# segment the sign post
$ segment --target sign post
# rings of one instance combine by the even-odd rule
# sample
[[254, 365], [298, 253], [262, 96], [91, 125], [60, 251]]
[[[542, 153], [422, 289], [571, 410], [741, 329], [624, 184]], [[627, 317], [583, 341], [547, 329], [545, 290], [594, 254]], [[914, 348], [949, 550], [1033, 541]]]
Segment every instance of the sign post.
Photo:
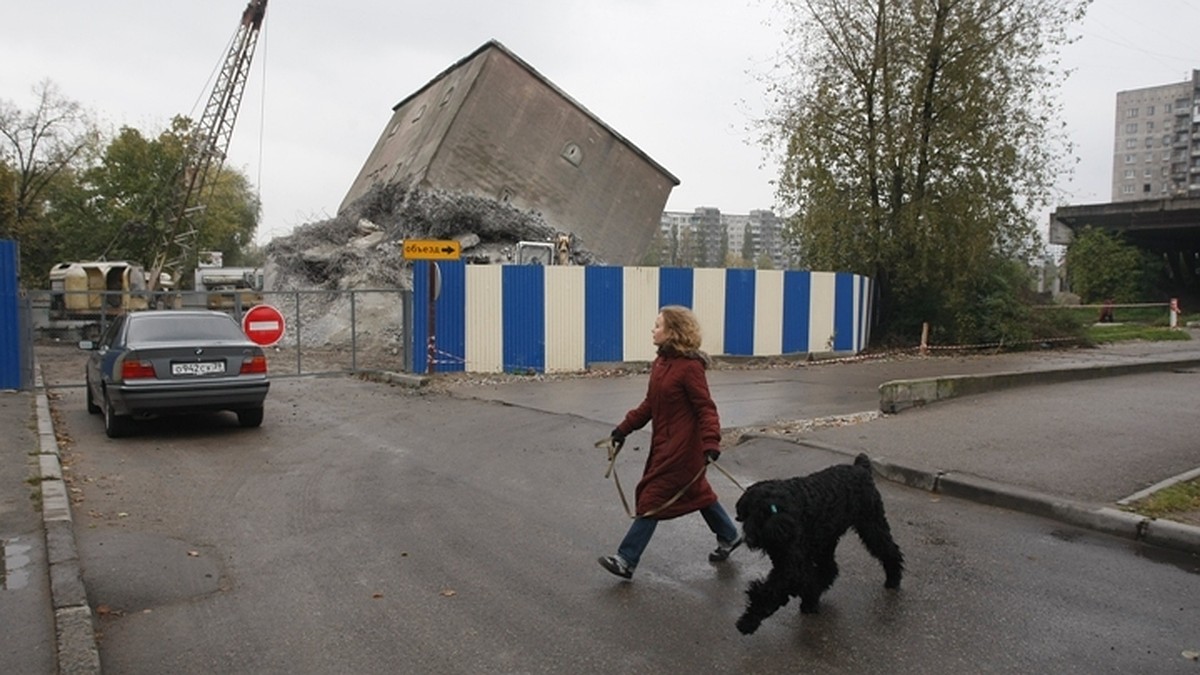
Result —
[[461, 255], [461, 244], [454, 240], [405, 240], [403, 246], [404, 259], [415, 260], [429, 260], [427, 331], [427, 352], [426, 375], [433, 372], [436, 353], [435, 311], [439, 282], [439, 270], [435, 260], [459, 260]]
[[281, 312], [271, 305], [257, 305], [249, 310], [243, 315], [242, 324], [243, 331], [250, 340], [261, 346], [271, 346], [275, 344], [282, 338], [286, 328], [285, 320]]

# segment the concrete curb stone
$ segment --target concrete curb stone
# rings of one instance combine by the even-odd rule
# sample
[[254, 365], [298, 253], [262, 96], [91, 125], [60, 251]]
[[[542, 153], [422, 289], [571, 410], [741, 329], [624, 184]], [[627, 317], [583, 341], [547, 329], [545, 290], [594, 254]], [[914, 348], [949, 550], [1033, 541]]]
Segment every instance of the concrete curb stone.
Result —
[[93, 675], [101, 672], [93, 615], [88, 601], [74, 534], [68, 493], [62, 476], [60, 452], [39, 364], [35, 363], [35, 380], [36, 408], [40, 453], [38, 458], [41, 477], [42, 509], [52, 605], [54, 609], [59, 674]]

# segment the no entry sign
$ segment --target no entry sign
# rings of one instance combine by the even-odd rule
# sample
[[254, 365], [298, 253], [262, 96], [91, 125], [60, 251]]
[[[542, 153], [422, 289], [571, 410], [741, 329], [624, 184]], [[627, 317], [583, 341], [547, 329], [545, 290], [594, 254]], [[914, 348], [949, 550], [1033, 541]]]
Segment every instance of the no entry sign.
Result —
[[271, 346], [278, 342], [284, 334], [285, 328], [285, 321], [281, 312], [271, 305], [257, 305], [244, 314], [242, 322], [243, 331], [250, 340], [262, 346]]

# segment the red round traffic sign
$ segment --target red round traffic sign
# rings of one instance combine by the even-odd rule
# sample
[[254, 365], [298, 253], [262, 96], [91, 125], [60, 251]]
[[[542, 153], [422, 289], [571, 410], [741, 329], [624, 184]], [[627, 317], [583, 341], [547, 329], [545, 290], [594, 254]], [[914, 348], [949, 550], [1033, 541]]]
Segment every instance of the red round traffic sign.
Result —
[[243, 331], [250, 340], [262, 346], [271, 346], [278, 342], [284, 334], [285, 328], [285, 321], [281, 312], [271, 305], [257, 305], [246, 312], [243, 317], [242, 324]]

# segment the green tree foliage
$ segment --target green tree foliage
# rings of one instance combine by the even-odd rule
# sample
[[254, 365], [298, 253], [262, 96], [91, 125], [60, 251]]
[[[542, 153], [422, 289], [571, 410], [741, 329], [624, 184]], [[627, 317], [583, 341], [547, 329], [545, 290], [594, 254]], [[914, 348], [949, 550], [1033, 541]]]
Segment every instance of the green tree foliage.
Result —
[[[0, 100], [0, 238], [15, 238], [21, 246], [23, 283], [32, 288], [46, 286], [49, 267], [66, 260], [127, 259], [149, 266], [174, 228], [184, 173], [184, 149], [191, 140], [192, 122], [179, 116], [156, 138], [148, 138], [135, 128], [123, 128], [109, 141], [96, 129], [91, 115], [77, 103], [64, 97], [48, 80], [34, 87], [35, 107], [26, 112], [11, 102]], [[251, 252], [261, 204], [244, 174], [227, 169], [209, 176], [209, 184], [199, 196], [202, 207], [193, 218], [198, 231], [197, 250], [221, 250], [228, 265], [241, 264]]]
[[[1049, 204], [1071, 144], [1055, 120], [1060, 107], [1054, 92], [1061, 77], [1051, 57], [1066, 41], [1065, 29], [1081, 16], [1090, 0], [785, 0], [794, 48], [771, 89], [776, 103], [764, 124], [764, 142], [783, 151], [778, 196], [795, 213], [784, 233], [806, 268], [852, 271], [872, 277], [878, 286], [879, 337], [911, 341], [926, 320], [939, 333], [972, 343], [1003, 331], [978, 315], [981, 298], [989, 308], [1022, 287], [1010, 270], [1010, 261], [1024, 261], [1041, 248], [1034, 214]], [[1006, 309], [1000, 315], [1015, 322], [1021, 318]]]
[[1120, 303], [1138, 302], [1143, 300], [1154, 275], [1162, 265], [1150, 259], [1138, 248], [1124, 241], [1120, 236], [1100, 229], [1088, 227], [1077, 232], [1068, 248], [1066, 257], [1068, 280], [1073, 291], [1078, 294], [1084, 303], [1095, 304], [1110, 300]]
[[[60, 236], [57, 254], [59, 260], [123, 259], [138, 262], [148, 267], [178, 227], [177, 221], [182, 190], [184, 155], [190, 123], [186, 118], [175, 118], [170, 129], [153, 138], [147, 138], [137, 129], [126, 127], [108, 144], [97, 163], [82, 173], [78, 180], [64, 186], [54, 194], [53, 228]], [[198, 232], [196, 249], [222, 251], [227, 265], [239, 265], [252, 245], [260, 204], [244, 174], [226, 169], [212, 176], [200, 197], [202, 207], [189, 217]], [[185, 280], [196, 262], [192, 259], [183, 270]]]

